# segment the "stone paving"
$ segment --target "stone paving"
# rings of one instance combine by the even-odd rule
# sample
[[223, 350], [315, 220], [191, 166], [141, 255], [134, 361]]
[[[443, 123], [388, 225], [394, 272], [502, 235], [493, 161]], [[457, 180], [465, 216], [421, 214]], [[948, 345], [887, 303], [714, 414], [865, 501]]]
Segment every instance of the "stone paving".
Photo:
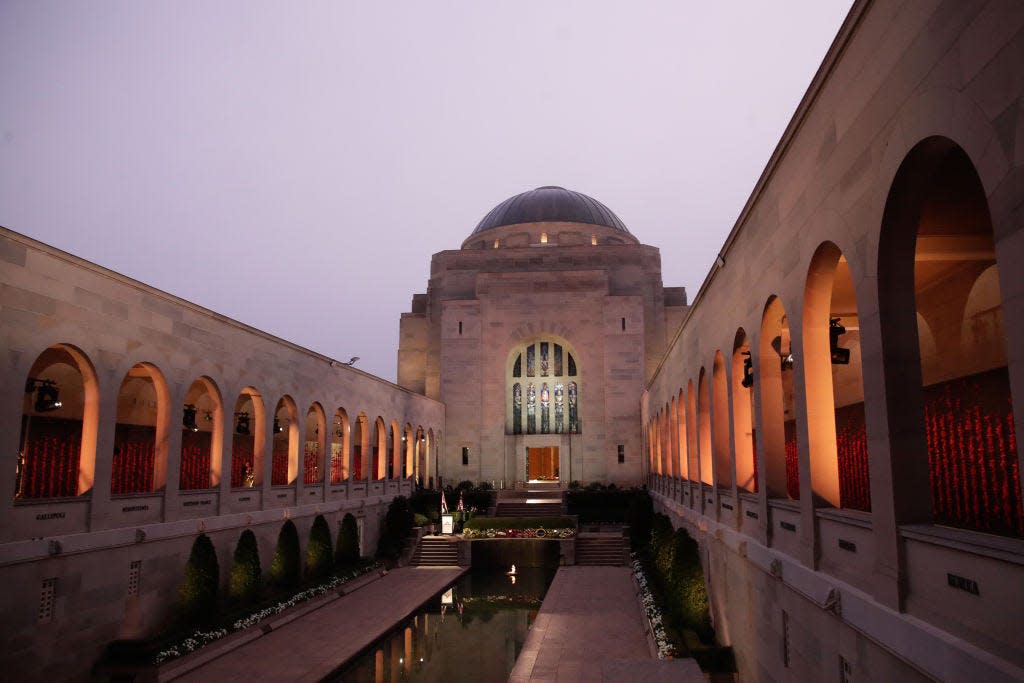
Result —
[[386, 632], [426, 600], [452, 582], [467, 569], [459, 567], [407, 567], [391, 571], [380, 579], [235, 649], [174, 680], [192, 683], [211, 681], [226, 683], [234, 681], [319, 681]]
[[646, 683], [686, 683], [706, 680], [693, 659], [661, 660], [652, 657], [645, 631], [645, 624], [629, 567], [572, 566], [559, 568], [509, 679], [509, 683], [623, 683], [642, 680]]

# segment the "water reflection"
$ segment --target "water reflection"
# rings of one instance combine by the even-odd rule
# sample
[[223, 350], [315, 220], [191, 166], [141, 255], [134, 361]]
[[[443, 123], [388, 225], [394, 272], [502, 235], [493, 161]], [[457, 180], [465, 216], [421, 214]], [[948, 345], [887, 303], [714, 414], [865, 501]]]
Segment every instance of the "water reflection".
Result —
[[507, 681], [556, 569], [519, 568], [515, 577], [501, 571], [475, 570], [465, 575], [449, 589], [427, 601], [416, 613], [387, 634], [350, 662], [331, 680], [346, 683], [394, 683], [400, 681], [414, 683], [502, 682]]

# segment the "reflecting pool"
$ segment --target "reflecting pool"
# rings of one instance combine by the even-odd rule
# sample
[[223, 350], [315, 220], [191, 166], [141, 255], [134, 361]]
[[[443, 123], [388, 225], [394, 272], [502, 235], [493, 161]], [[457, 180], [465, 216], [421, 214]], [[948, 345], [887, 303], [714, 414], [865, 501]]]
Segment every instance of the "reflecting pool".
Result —
[[557, 569], [520, 568], [514, 577], [500, 571], [475, 569], [463, 576], [448, 589], [427, 601], [410, 617], [350, 661], [329, 680], [346, 683], [393, 683], [397, 681], [423, 683], [504, 683], [510, 674]]

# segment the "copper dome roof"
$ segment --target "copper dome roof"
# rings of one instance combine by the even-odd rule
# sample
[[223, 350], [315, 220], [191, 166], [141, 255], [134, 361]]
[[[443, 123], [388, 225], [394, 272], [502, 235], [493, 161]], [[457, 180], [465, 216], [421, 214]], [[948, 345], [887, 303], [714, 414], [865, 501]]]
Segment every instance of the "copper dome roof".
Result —
[[473, 235], [491, 229], [503, 226], [525, 223], [548, 222], [573, 222], [604, 226], [630, 234], [623, 222], [609, 209], [602, 203], [584, 194], [556, 186], [543, 186], [508, 198], [496, 206], [483, 218], [473, 231]]

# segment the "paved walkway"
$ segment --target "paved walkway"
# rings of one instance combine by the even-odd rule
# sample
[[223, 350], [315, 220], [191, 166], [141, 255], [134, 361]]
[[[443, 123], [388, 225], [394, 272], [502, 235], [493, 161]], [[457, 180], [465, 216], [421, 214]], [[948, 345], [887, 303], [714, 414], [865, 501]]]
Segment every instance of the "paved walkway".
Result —
[[458, 567], [405, 567], [390, 572], [383, 577], [308, 614], [221, 656], [177, 679], [182, 682], [281, 681], [318, 681], [386, 632], [431, 596], [437, 593], [467, 569]]
[[559, 568], [509, 679], [509, 683], [583, 683], [613, 683], [642, 680], [646, 683], [706, 681], [694, 659], [664, 660], [652, 658], [645, 633], [645, 624], [629, 567], [571, 566]]

